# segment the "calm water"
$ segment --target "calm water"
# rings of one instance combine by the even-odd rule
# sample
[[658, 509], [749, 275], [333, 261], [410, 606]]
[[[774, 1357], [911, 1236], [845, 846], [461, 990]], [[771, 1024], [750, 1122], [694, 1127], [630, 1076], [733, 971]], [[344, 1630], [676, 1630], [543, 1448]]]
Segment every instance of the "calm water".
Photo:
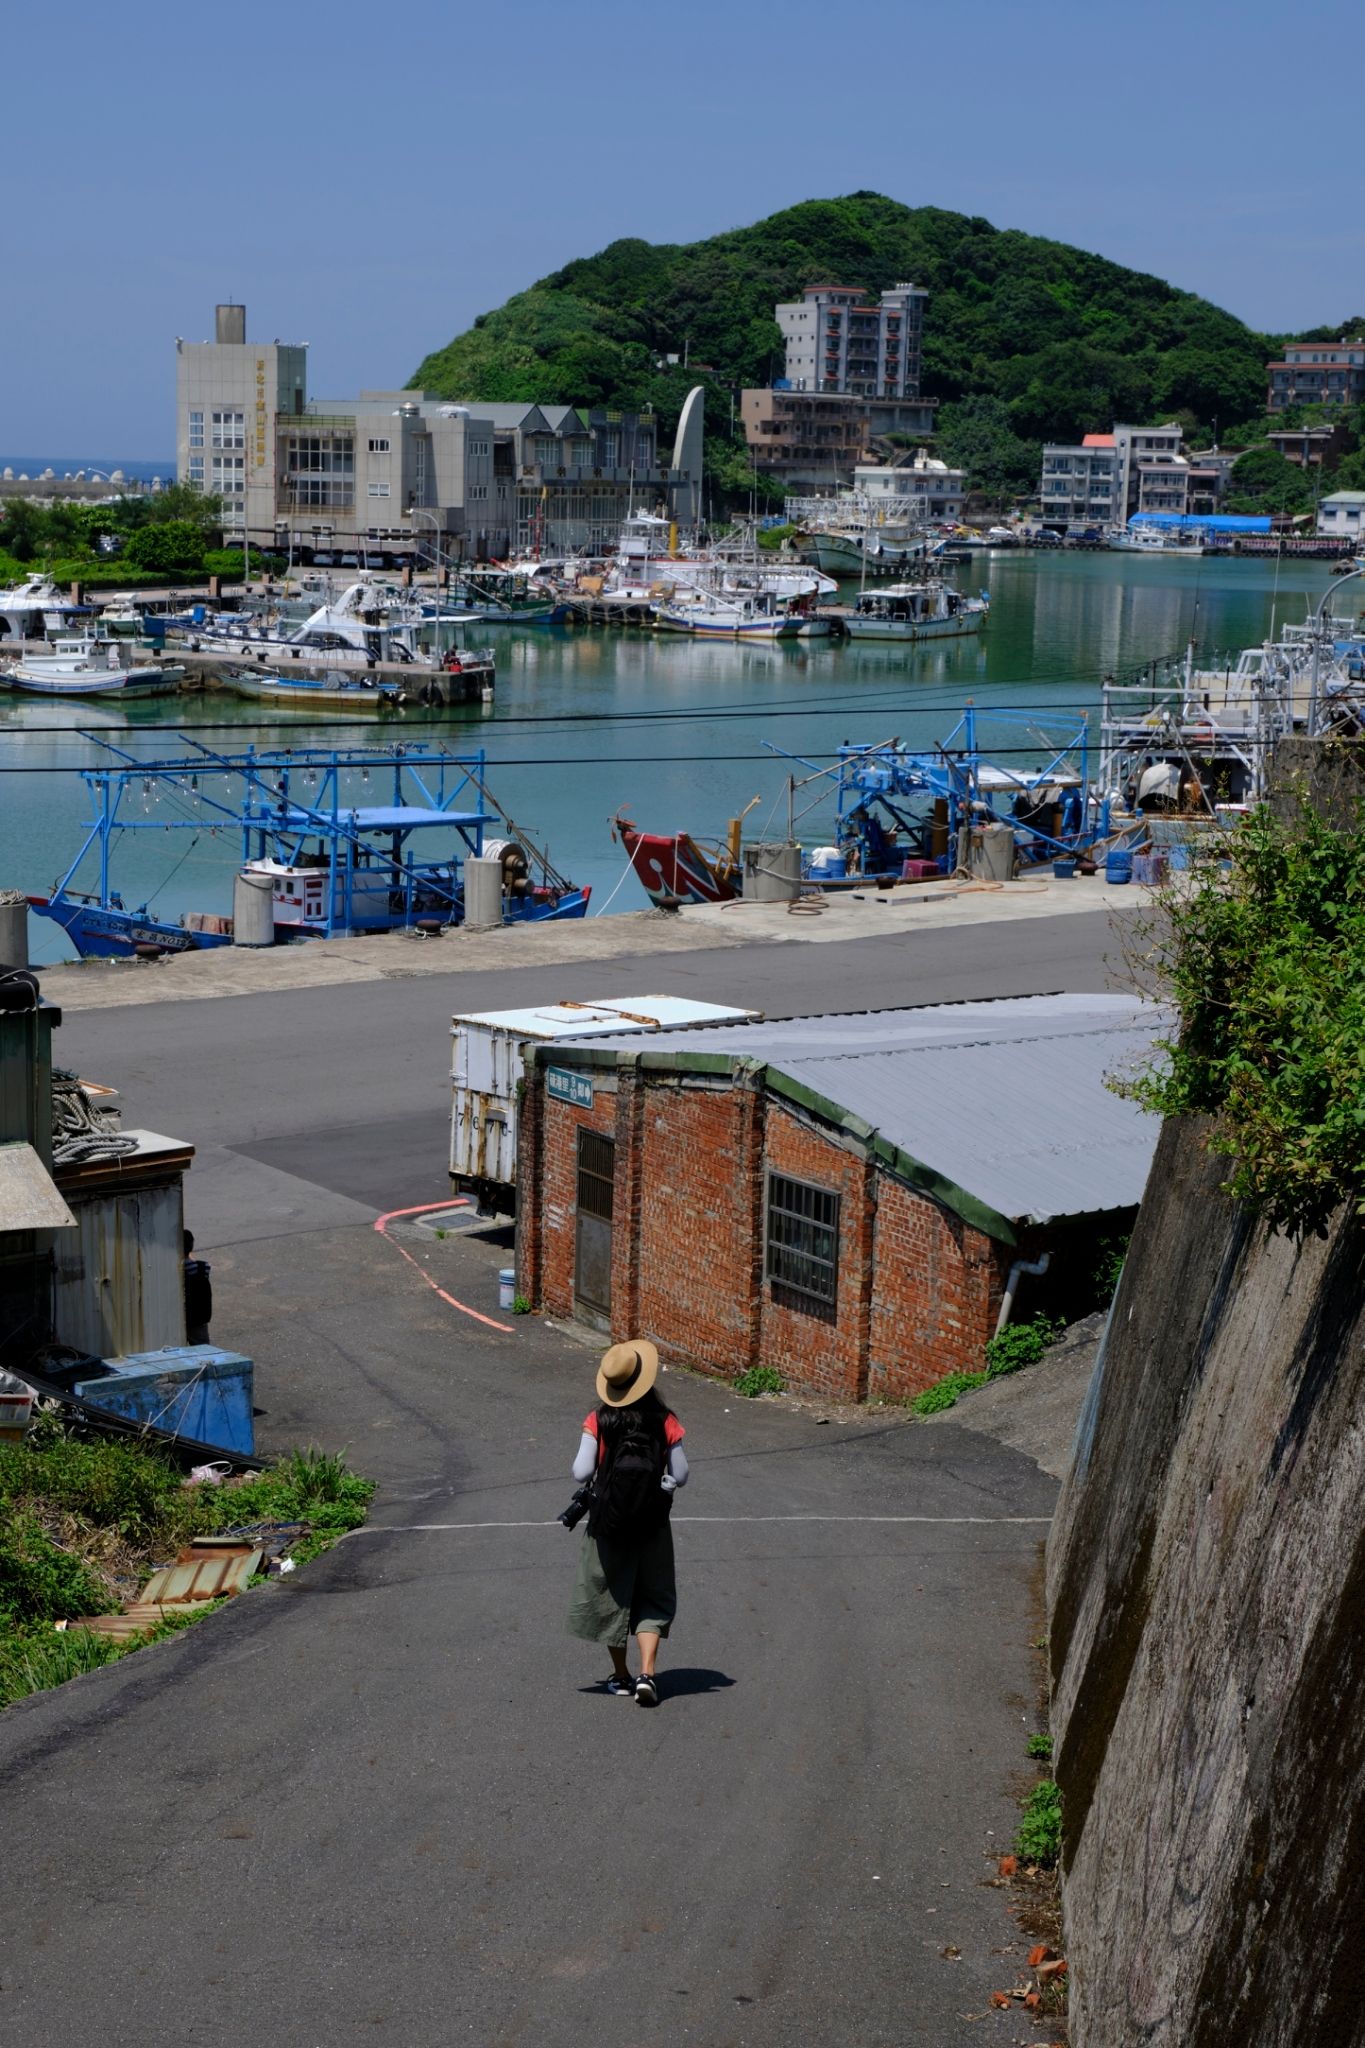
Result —
[[[1193, 631], [1200, 655], [1231, 655], [1286, 620], [1300, 620], [1330, 580], [1325, 566], [1125, 556], [983, 555], [956, 575], [963, 588], [990, 587], [993, 612], [982, 636], [926, 647], [809, 641], [743, 647], [664, 636], [558, 629], [488, 629], [499, 660], [496, 703], [440, 720], [403, 723], [402, 735], [487, 750], [492, 791], [573, 880], [594, 885], [594, 908], [640, 909], [646, 898], [625, 867], [609, 826], [618, 807], [656, 829], [714, 833], [757, 794], [749, 828], [784, 822], [787, 765], [764, 747], [767, 740], [819, 766], [844, 739], [867, 743], [896, 735], [920, 748], [944, 738], [969, 699], [980, 709], [982, 744], [995, 752], [1020, 742], [1016, 732], [993, 750], [989, 706], [1036, 710], [1042, 727], [1098, 706], [1099, 678], [1178, 656]], [[0, 885], [44, 892], [75, 856], [90, 801], [76, 770], [101, 758], [96, 734], [140, 757], [182, 753], [174, 733], [197, 733], [205, 745], [390, 743], [399, 726], [280, 713], [271, 718], [223, 692], [127, 706], [60, 706], [0, 694]], [[228, 910], [239, 835], [205, 828], [201, 836], [169, 831], [124, 836], [114, 876], [129, 905], [148, 899], [157, 911]], [[55, 928], [35, 918], [30, 937], [36, 959], [64, 957], [65, 941]], [[827, 836], [827, 816], [816, 810], [797, 825], [808, 843]]]

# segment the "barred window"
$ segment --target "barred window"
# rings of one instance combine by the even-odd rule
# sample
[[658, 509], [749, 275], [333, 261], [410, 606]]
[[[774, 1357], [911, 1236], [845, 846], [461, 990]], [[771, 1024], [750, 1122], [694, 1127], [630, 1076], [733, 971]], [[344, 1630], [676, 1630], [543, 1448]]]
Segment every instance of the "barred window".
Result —
[[841, 1202], [838, 1193], [770, 1172], [768, 1177], [765, 1264], [766, 1277], [793, 1293], [819, 1303], [833, 1305], [837, 1297], [839, 1211]]

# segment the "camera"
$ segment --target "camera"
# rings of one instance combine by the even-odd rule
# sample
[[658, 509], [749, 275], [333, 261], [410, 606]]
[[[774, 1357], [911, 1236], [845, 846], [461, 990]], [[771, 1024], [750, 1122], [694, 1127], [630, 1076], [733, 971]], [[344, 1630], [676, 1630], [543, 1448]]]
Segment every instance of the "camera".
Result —
[[573, 1493], [569, 1506], [556, 1518], [567, 1530], [573, 1530], [588, 1512], [592, 1504], [592, 1489], [591, 1482], [586, 1482]]

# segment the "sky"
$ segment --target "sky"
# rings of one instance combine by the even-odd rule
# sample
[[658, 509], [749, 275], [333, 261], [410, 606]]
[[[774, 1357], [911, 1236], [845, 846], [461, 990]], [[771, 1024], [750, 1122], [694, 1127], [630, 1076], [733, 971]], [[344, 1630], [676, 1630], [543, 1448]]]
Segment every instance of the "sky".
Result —
[[535, 279], [622, 236], [690, 242], [803, 200], [868, 189], [1073, 243], [1207, 296], [1262, 330], [1293, 330], [1341, 320], [1365, 308], [1365, 217], [1356, 201], [1352, 93], [1361, 53], [1359, 0], [1087, 0], [956, 0], [822, 0], [695, 0], [689, 5], [410, 0], [400, 9], [361, 0], [238, 0], [208, 9], [173, 0], [69, 0], [60, 9], [23, 8], [6, 28], [6, 303], [0, 323], [0, 454], [155, 459], [173, 452], [174, 339], [209, 339], [217, 300], [246, 301], [249, 338], [310, 342], [309, 391], [326, 397], [405, 384], [425, 354]]

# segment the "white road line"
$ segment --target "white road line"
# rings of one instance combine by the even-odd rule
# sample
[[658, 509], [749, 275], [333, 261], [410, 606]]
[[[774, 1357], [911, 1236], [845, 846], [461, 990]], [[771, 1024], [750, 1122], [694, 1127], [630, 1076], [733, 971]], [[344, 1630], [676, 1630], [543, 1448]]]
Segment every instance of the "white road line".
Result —
[[[769, 1516], [721, 1516], [673, 1517], [673, 1525], [837, 1524], [961, 1526], [1051, 1526], [1052, 1516], [991, 1517], [906, 1515], [902, 1516], [773, 1515]], [[479, 1531], [556, 1527], [558, 1522], [528, 1520], [388, 1525], [368, 1524], [348, 1533], [352, 1535]]]

